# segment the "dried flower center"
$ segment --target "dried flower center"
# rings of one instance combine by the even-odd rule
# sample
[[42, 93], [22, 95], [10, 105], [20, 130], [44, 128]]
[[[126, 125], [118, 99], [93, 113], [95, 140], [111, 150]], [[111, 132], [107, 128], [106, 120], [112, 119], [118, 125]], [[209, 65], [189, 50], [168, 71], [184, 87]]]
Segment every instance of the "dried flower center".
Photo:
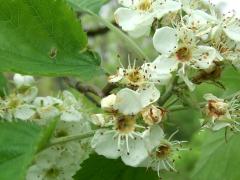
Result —
[[142, 0], [139, 4], [138, 6], [138, 10], [146, 11], [150, 10], [152, 3], [152, 1], [150, 0]]
[[227, 113], [227, 109], [228, 105], [226, 103], [222, 102], [218, 102], [213, 100], [209, 100], [208, 102], [208, 106], [209, 114], [212, 115], [216, 116], [218, 117], [226, 114]]
[[123, 134], [127, 134], [133, 132], [135, 129], [135, 124], [136, 122], [134, 117], [130, 116], [120, 116], [122, 117], [118, 117], [116, 121], [116, 130], [117, 130], [121, 133]]
[[171, 153], [172, 152], [171, 147], [169, 144], [163, 144], [159, 146], [156, 152], [156, 156], [161, 159], [165, 159], [165, 158], [169, 157], [169, 156]]
[[191, 59], [192, 55], [190, 50], [186, 47], [181, 47], [183, 48], [179, 48], [176, 53], [176, 56], [179, 61], [184, 62], [189, 61]]

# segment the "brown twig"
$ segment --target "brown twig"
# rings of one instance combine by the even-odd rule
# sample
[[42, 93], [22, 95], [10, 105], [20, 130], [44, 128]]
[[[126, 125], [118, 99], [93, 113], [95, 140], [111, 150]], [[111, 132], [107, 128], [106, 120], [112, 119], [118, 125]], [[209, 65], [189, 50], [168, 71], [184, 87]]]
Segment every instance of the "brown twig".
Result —
[[100, 97], [103, 97], [103, 95], [102, 91], [98, 88], [94, 86], [90, 85], [83, 84], [82, 82], [78, 81], [75, 85], [75, 87], [78, 91], [83, 92], [88, 92]]
[[74, 82], [68, 78], [66, 77], [63, 78], [63, 79], [67, 85], [77, 90], [83, 94], [85, 94], [83, 95], [98, 107], [101, 107], [100, 103], [91, 95], [97, 95], [95, 96], [101, 97], [103, 96], [102, 92], [97, 87], [88, 85], [85, 85], [80, 82]]
[[113, 83], [109, 83], [102, 89], [102, 93], [104, 97], [109, 95], [113, 89], [117, 88], [118, 86], [118, 85]]

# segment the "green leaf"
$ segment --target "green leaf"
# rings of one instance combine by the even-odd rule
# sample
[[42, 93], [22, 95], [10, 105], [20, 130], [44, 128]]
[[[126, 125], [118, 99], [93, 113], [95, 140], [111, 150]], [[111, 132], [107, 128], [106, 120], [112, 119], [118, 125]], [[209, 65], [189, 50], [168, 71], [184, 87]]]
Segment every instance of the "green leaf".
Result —
[[6, 79], [2, 73], [0, 73], [0, 96], [4, 96], [8, 89], [7, 84], [7, 83]]
[[0, 180], [25, 180], [25, 174], [29, 165], [30, 165], [36, 153], [43, 148], [46, 143], [48, 143], [50, 136], [51, 136], [56, 124], [56, 121], [52, 121], [47, 127], [41, 127], [35, 124], [20, 121], [18, 122], [0, 122], [0, 145], [1, 143], [0, 150]]
[[[200, 158], [196, 165], [194, 173], [192, 179], [197, 180], [210, 180], [208, 179], [215, 180], [239, 180], [240, 174], [239, 168], [240, 160], [240, 153], [239, 155], [240, 144], [239, 137], [240, 139], [240, 134], [232, 134], [231, 137], [228, 137], [228, 141], [226, 144], [224, 134], [224, 130], [222, 131], [217, 133], [213, 133], [207, 136], [207, 139], [202, 148], [202, 153]], [[231, 133], [230, 131], [228, 135]]]
[[86, 0], [67, 0], [71, 3], [76, 4], [84, 10], [85, 9], [97, 14], [99, 11], [102, 5], [109, 1], [110, 0], [90, 0], [92, 1]]
[[[138, 45], [137, 43], [126, 34], [119, 29], [119, 28], [115, 26], [111, 23], [107, 21], [101, 17], [97, 15], [97, 12], [99, 12], [95, 10], [98, 9], [99, 11], [100, 6], [97, 5], [99, 5], [104, 4], [102, 3], [106, 1], [104, 0], [67, 0], [72, 7], [77, 10], [89, 13], [91, 15], [97, 20], [103, 24], [116, 34], [119, 38], [120, 39], [124, 41], [126, 46], [127, 46], [135, 52], [140, 58], [145, 58], [143, 59], [149, 60], [149, 58]], [[93, 2], [97, 2], [98, 1], [98, 3], [92, 7]], [[95, 6], [99, 6], [96, 8]]]
[[95, 54], [86, 50], [87, 48], [87, 37], [80, 24], [76, 18], [73, 12], [64, 1], [60, 0], [12, 0], [10, 1], [0, 0], [0, 65], [0, 71], [11, 71], [28, 74], [47, 75], [57, 76], [62, 75], [78, 75], [87, 78], [92, 77], [89, 76], [90, 72], [99, 73], [101, 72], [100, 66], [100, 58]]
[[157, 173], [145, 168], [133, 168], [125, 165], [119, 160], [114, 160], [106, 159], [105, 157], [96, 155], [92, 155], [90, 158], [85, 161], [81, 168], [74, 177], [75, 180], [80, 180], [84, 179], [91, 180], [158, 180]]

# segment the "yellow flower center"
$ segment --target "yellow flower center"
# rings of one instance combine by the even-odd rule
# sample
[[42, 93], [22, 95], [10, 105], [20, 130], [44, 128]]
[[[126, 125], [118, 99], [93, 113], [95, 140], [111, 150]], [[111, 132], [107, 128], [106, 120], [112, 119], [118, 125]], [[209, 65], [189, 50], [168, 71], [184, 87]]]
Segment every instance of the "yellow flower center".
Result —
[[138, 8], [138, 10], [145, 11], [151, 10], [150, 9], [152, 4], [152, 0], [143, 0], [139, 3]]
[[139, 71], [139, 69], [133, 69], [129, 70], [126, 74], [126, 79], [127, 79], [129, 84], [134, 86], [138, 86], [142, 84], [144, 81], [144, 77], [142, 73], [142, 72]]
[[116, 130], [117, 130], [122, 134], [127, 134], [133, 132], [135, 129], [135, 124], [136, 122], [134, 117], [130, 116], [121, 116], [116, 119], [116, 122], [115, 127], [116, 125]]

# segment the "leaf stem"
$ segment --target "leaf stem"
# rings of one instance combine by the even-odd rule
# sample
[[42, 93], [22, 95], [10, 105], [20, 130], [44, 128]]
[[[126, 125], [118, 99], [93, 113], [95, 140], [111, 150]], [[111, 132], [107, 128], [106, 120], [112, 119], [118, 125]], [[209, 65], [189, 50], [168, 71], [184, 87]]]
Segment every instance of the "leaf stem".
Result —
[[173, 79], [172, 80], [172, 81], [167, 88], [165, 94], [164, 92], [163, 96], [161, 96], [158, 102], [159, 105], [162, 106], [163, 106], [172, 95], [174, 88], [178, 80], [178, 76], [174, 75]]

